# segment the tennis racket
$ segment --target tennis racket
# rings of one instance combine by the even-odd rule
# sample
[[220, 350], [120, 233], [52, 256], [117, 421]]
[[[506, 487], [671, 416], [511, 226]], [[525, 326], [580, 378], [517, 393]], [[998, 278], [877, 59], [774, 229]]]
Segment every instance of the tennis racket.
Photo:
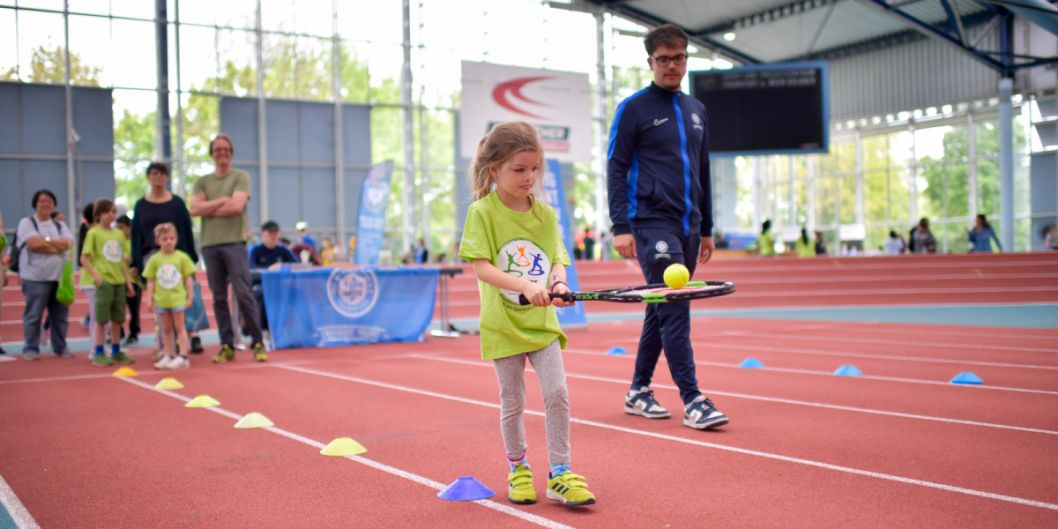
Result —
[[[663, 283], [594, 291], [570, 292], [564, 294], [550, 293], [551, 299], [560, 298], [568, 302], [577, 301], [602, 301], [632, 303], [663, 303], [706, 298], [726, 295], [735, 292], [735, 283], [728, 281], [692, 281], [682, 288], [671, 288]], [[521, 305], [530, 305], [529, 300], [520, 294], [519, 301]]]

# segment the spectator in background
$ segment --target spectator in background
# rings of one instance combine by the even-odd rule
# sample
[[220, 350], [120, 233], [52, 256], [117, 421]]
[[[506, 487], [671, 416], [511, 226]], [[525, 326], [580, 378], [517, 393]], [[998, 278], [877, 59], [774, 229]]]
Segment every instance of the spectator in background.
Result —
[[584, 227], [584, 234], [583, 242], [584, 246], [584, 253], [583, 258], [590, 261], [595, 259], [595, 249], [596, 241], [594, 233], [589, 227]]
[[823, 256], [827, 255], [827, 251], [824, 239], [823, 233], [820, 231], [815, 231], [815, 252], [817, 256]]
[[429, 252], [424, 239], [420, 237], [418, 240], [417, 244], [413, 249], [414, 263], [424, 264], [429, 262]]
[[[0, 214], [0, 290], [6, 285], [6, 276], [7, 272], [6, 261], [6, 255], [5, 251], [7, 246], [7, 237], [3, 230], [3, 221], [2, 214]], [[0, 344], [0, 355], [4, 355], [7, 353]], [[2, 314], [2, 295], [0, 295], [0, 314]], [[2, 343], [2, 338], [0, 338], [0, 343]]]
[[813, 242], [809, 239], [807, 229], [802, 227], [800, 235], [795, 242], [795, 249], [799, 258], [815, 257], [816, 254]]
[[252, 291], [259, 308], [259, 315], [262, 329], [268, 329], [260, 272], [264, 270], [274, 270], [285, 264], [293, 264], [301, 262], [288, 247], [280, 243], [280, 226], [274, 221], [269, 220], [262, 225], [260, 236], [262, 241], [249, 249], [249, 258], [252, 280]]
[[298, 221], [295, 226], [299, 237], [299, 243], [308, 246], [311, 250], [313, 254], [318, 254], [320, 250], [320, 247], [314, 237], [311, 236], [307, 231], [307, 222], [303, 221]]
[[[130, 268], [130, 280], [133, 286], [133, 295], [128, 297], [127, 304], [129, 324], [129, 331], [125, 339], [124, 346], [130, 347], [138, 344], [138, 338], [141, 328], [140, 316], [139, 312], [142, 299], [142, 287], [138, 274], [133, 274]], [[126, 239], [131, 244], [131, 219], [126, 215], [122, 215], [116, 219], [116, 227], [122, 232]]]
[[763, 222], [761, 228], [761, 233], [758, 237], [755, 244], [759, 255], [764, 256], [771, 257], [776, 255], [774, 245], [774, 239], [771, 230], [771, 222], [769, 218]]
[[717, 230], [714, 234], [715, 245], [717, 249], [728, 249], [730, 246], [730, 240], [726, 239], [723, 233]]
[[1058, 225], [1053, 224], [1049, 224], [1042, 229], [1042, 237], [1044, 241], [1044, 246], [1051, 250], [1058, 250]]
[[322, 242], [322, 247], [320, 253], [320, 257], [322, 266], [333, 266], [336, 262], [337, 257], [336, 254], [336, 250], [333, 243], [330, 238], [325, 238]]
[[977, 214], [975, 221], [975, 226], [968, 231], [968, 240], [971, 245], [970, 251], [976, 253], [995, 253], [1002, 252], [1002, 246], [995, 232], [988, 222], [984, 214]]
[[909, 252], [917, 254], [932, 253], [936, 253], [936, 241], [930, 230], [929, 222], [927, 218], [923, 217], [919, 221], [918, 225], [911, 230], [909, 238]]
[[209, 152], [215, 164], [215, 172], [201, 177], [195, 182], [190, 201], [190, 214], [202, 217], [201, 232], [201, 243], [221, 344], [220, 350], [212, 360], [216, 364], [235, 360], [235, 330], [228, 301], [228, 287], [230, 283], [246, 328], [251, 336], [254, 361], [265, 362], [269, 359], [258, 321], [258, 312], [252, 291], [246, 244], [247, 228], [246, 210], [251, 186], [249, 174], [231, 166], [234, 149], [231, 137], [219, 133], [209, 144]]
[[16, 234], [16, 243], [20, 249], [18, 265], [25, 305], [23, 317], [23, 330], [24, 338], [23, 357], [28, 360], [38, 360], [42, 315], [45, 309], [54, 320], [50, 330], [52, 351], [58, 356], [71, 356], [66, 343], [68, 307], [56, 299], [59, 280], [66, 262], [68, 252], [73, 246], [72, 235], [64, 223], [51, 219], [58, 200], [50, 190], [42, 189], [34, 193], [31, 204], [36, 214], [20, 220]]
[[[169, 190], [170, 175], [169, 166], [160, 162], [152, 162], [147, 166], [146, 175], [149, 185], [149, 192], [134, 204], [131, 228], [131, 254], [130, 271], [133, 275], [138, 298], [142, 292], [140, 276], [144, 270], [145, 263], [151, 254], [160, 249], [154, 237], [154, 228], [162, 223], [171, 222], [177, 229], [177, 249], [188, 255], [194, 263], [198, 263], [199, 257], [195, 249], [195, 243], [191, 216], [184, 200]], [[191, 353], [198, 354], [204, 352], [197, 330], [189, 330]], [[159, 336], [158, 343], [162, 344]], [[137, 300], [137, 314], [139, 309]]]
[[889, 235], [884, 248], [886, 255], [902, 255], [906, 249], [905, 241], [897, 234], [895, 230], [890, 230]]

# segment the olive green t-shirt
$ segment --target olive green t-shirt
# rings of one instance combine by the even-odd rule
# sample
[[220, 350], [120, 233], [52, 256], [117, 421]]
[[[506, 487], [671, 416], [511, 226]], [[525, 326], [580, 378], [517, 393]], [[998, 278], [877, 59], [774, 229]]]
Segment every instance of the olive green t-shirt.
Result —
[[125, 264], [130, 257], [130, 244], [123, 232], [117, 229], [105, 229], [97, 226], [89, 229], [83, 244], [82, 255], [87, 255], [93, 267], [106, 284], [117, 285], [123, 285], [127, 282], [124, 274]]
[[[555, 213], [549, 206], [537, 200], [529, 212], [517, 212], [510, 209], [493, 193], [473, 203], [468, 210], [459, 256], [469, 262], [484, 258], [505, 273], [529, 280], [547, 288], [552, 265], [556, 263], [569, 266], [569, 258], [561, 238]], [[554, 306], [538, 307], [518, 304], [519, 292], [504, 290], [479, 280], [478, 285], [481, 303], [480, 326], [481, 346], [483, 359], [491, 360], [539, 350], [558, 338], [561, 347], [565, 347], [567, 338], [560, 326]]]
[[[247, 217], [245, 209], [242, 213], [228, 217], [208, 216], [202, 216], [200, 242], [202, 247], [245, 242], [247, 231]], [[235, 192], [240, 191], [250, 195], [250, 176], [244, 171], [234, 169], [223, 177], [219, 177], [214, 173], [200, 177], [194, 184], [192, 194], [203, 192], [206, 200], [214, 200], [221, 197], [231, 197]]]
[[154, 253], [147, 263], [143, 276], [154, 281], [153, 300], [157, 308], [174, 308], [186, 306], [188, 295], [185, 285], [185, 278], [195, 274], [195, 265], [186, 253], [177, 249], [172, 254], [167, 254], [161, 251]]

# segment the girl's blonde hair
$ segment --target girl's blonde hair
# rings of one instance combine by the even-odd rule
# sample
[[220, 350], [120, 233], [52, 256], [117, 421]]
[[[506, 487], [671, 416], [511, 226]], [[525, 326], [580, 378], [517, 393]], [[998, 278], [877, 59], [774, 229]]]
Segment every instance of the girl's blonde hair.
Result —
[[471, 186], [475, 200], [483, 198], [490, 193], [494, 184], [491, 170], [500, 166], [514, 156], [523, 152], [533, 152], [538, 153], [543, 161], [544, 153], [538, 137], [535, 128], [527, 123], [518, 121], [502, 123], [496, 126], [480, 140], [470, 172]]

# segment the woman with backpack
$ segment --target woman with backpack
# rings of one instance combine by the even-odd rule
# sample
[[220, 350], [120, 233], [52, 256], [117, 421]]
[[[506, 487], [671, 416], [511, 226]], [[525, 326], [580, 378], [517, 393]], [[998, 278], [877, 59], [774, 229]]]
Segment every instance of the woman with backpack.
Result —
[[17, 268], [21, 281], [21, 288], [25, 301], [23, 320], [24, 346], [23, 357], [28, 360], [38, 360], [39, 352], [42, 314], [46, 307], [53, 320], [50, 331], [52, 349], [57, 356], [70, 356], [66, 341], [68, 306], [58, 300], [56, 296], [68, 253], [73, 244], [71, 233], [64, 223], [52, 219], [51, 215], [57, 204], [57, 199], [50, 190], [42, 189], [34, 193], [31, 204], [36, 214], [20, 220], [12, 249], [12, 269]]

